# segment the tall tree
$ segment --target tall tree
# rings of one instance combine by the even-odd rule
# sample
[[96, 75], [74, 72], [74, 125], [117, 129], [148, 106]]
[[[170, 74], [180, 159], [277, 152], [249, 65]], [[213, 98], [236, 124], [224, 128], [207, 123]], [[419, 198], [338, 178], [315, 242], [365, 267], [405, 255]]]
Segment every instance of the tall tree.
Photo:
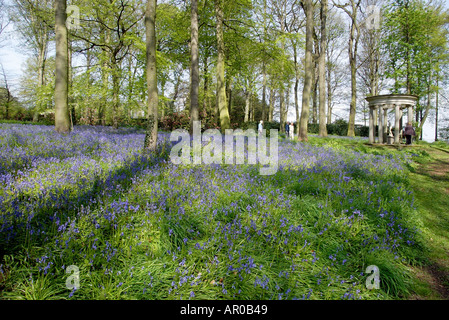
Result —
[[350, 28], [348, 46], [348, 53], [350, 69], [351, 79], [351, 94], [350, 109], [348, 125], [348, 129], [347, 136], [355, 136], [355, 120], [356, 112], [357, 90], [357, 79], [356, 75], [357, 71], [357, 56], [358, 44], [360, 36], [358, 16], [359, 11], [362, 0], [350, 0], [349, 3], [342, 5], [333, 3], [334, 5], [343, 10], [347, 14], [350, 19]]
[[338, 11], [329, 10], [330, 19], [327, 19], [328, 25], [328, 34], [326, 48], [326, 68], [327, 74], [326, 78], [327, 86], [327, 123], [332, 124], [332, 116], [333, 106], [335, 105], [337, 96], [344, 90], [337, 90], [345, 82], [343, 78], [346, 76], [345, 67], [340, 61], [342, 53], [345, 49], [343, 44], [345, 32], [342, 18]]
[[[285, 52], [285, 35], [286, 31], [287, 18], [289, 7], [288, 8], [289, 0], [281, 0], [279, 1], [273, 1], [273, 13], [277, 18], [279, 26], [279, 32], [280, 34], [279, 39], [281, 48], [281, 52]], [[286, 89], [283, 77], [285, 73], [285, 65], [286, 59], [281, 59], [279, 68], [280, 77], [278, 78], [279, 94], [279, 102], [280, 124], [280, 131], [285, 133], [286, 112], [285, 99], [285, 95]]]
[[267, 106], [266, 102], [267, 86], [267, 76], [265, 58], [265, 52], [266, 52], [265, 48], [265, 44], [267, 33], [267, 13], [266, 15], [267, 7], [267, 0], [263, 0], [263, 14], [262, 12], [263, 20], [263, 35], [262, 37], [264, 45], [263, 50], [263, 54], [264, 58], [262, 62], [262, 78], [263, 76], [262, 85], [262, 120], [265, 121], [267, 120]]
[[3, 77], [3, 82], [4, 82], [2, 87], [0, 87], [1, 91], [4, 91], [4, 98], [3, 95], [0, 98], [3, 105], [4, 103], [5, 109], [4, 117], [7, 121], [9, 118], [10, 108], [13, 101], [13, 97], [10, 90], [10, 86], [9, 86], [6, 73], [3, 67], [3, 64], [0, 63], [1, 70]]
[[[359, 55], [360, 65], [358, 73], [361, 77], [364, 84], [368, 89], [368, 94], [372, 96], [379, 95], [381, 83], [380, 74], [383, 63], [380, 51], [380, 42], [382, 35], [380, 26], [380, 7], [382, 3], [381, 0], [364, 0], [363, 6], [367, 9], [365, 13], [362, 16], [364, 23], [361, 28], [360, 47], [361, 51]], [[374, 8], [378, 8], [379, 11], [375, 12]], [[373, 11], [368, 10], [370, 7]], [[377, 13], [379, 17], [376, 17]]]
[[42, 98], [45, 84], [45, 80], [44, 76], [47, 58], [48, 46], [52, 36], [52, 31], [51, 6], [52, 1], [46, 0], [14, 0], [10, 17], [24, 42], [26, 46], [33, 51], [37, 58], [38, 63], [37, 68], [38, 75], [37, 82], [37, 86], [35, 90], [35, 103], [33, 120], [37, 122], [39, 113], [45, 108], [42, 102]]
[[190, 129], [192, 133], [193, 127], [193, 121], [199, 121], [199, 110], [198, 112], [199, 104], [198, 100], [199, 90], [199, 66], [198, 29], [198, 0], [191, 0], [191, 41], [190, 45], [191, 49], [191, 65], [190, 72], [191, 70], [190, 88]]
[[439, 72], [437, 71], [436, 89], [435, 104], [435, 138], [434, 136], [435, 141], [438, 141], [438, 123], [439, 105], [439, 87], [438, 89], [439, 83]]
[[[294, 94], [294, 103], [296, 119], [296, 123], [299, 124], [300, 120], [299, 104], [298, 97], [299, 86], [300, 76], [300, 69], [298, 61], [297, 53], [298, 49], [298, 41], [292, 38], [291, 41], [292, 43], [293, 53], [295, 72]], [[298, 132], [298, 128], [299, 126], [297, 124], [296, 129], [296, 133]]]
[[55, 130], [60, 133], [65, 133], [70, 131], [71, 129], [68, 104], [68, 42], [66, 22], [66, 0], [55, 0], [55, 13], [56, 57], [55, 64], [56, 62], [55, 71]]
[[320, 52], [318, 64], [319, 74], [319, 136], [323, 137], [327, 136], [326, 117], [326, 78], [325, 80], [326, 74], [326, 58], [327, 30], [327, 18], [328, 4], [327, 0], [322, 0], [320, 10], [321, 33], [320, 42]]
[[217, 49], [218, 53], [217, 60], [217, 106], [219, 111], [220, 123], [221, 130], [223, 131], [226, 129], [230, 128], [230, 120], [228, 108], [226, 99], [225, 76], [225, 47], [223, 29], [224, 16], [223, 15], [223, 0], [214, 0], [215, 7], [216, 23], [216, 27]]
[[9, 23], [9, 20], [6, 19], [6, 15], [5, 13], [7, 12], [6, 7], [4, 0], [0, 0], [0, 37], [1, 35]]
[[299, 141], [308, 141], [307, 133], [309, 116], [310, 102], [311, 89], [312, 85], [313, 69], [312, 57], [313, 53], [313, 34], [314, 26], [313, 9], [313, 5], [312, 0], [302, 0], [301, 4], [304, 10], [306, 17], [306, 41], [305, 64], [305, 76], [303, 89], [302, 96], [302, 106], [300, 122], [299, 126], [298, 137]]
[[83, 47], [77, 49], [78, 52], [83, 52], [89, 50], [96, 50], [99, 61], [97, 65], [101, 66], [101, 72], [103, 75], [102, 90], [102, 94], [104, 101], [99, 109], [98, 115], [101, 123], [105, 125], [107, 120], [117, 127], [122, 110], [120, 88], [124, 73], [123, 66], [130, 52], [132, 45], [140, 45], [140, 36], [139, 32], [145, 32], [137, 28], [144, 15], [144, 10], [140, 10], [140, 4], [137, 0], [121, 1], [98, 0], [93, 2], [80, 2], [80, 10], [83, 14], [83, 22], [80, 29], [76, 32], [73, 32], [73, 40], [83, 40], [79, 42]]
[[431, 96], [436, 92], [436, 79], [442, 66], [448, 63], [447, 46], [448, 41], [447, 36], [448, 12], [444, 10], [441, 2], [420, 0], [394, 0], [386, 7], [385, 14], [384, 31], [385, 35], [382, 39], [384, 53], [388, 58], [385, 76], [394, 81], [391, 91], [395, 93], [405, 93], [418, 95], [419, 99], [415, 112], [417, 127], [420, 134], [432, 106]]
[[146, 74], [148, 98], [147, 97], [148, 119], [147, 130], [144, 143], [144, 150], [150, 151], [154, 151], [157, 145], [158, 123], [158, 97], [156, 59], [156, 14], [157, 0], [147, 0], [146, 6], [145, 17], [146, 41]]

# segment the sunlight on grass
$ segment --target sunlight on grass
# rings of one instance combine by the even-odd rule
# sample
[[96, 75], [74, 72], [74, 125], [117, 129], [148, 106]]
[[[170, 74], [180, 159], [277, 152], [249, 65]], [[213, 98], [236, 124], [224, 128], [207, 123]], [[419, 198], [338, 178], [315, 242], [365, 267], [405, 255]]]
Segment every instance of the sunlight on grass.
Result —
[[[407, 168], [418, 155], [410, 151], [368, 150], [362, 140], [312, 138], [309, 144], [281, 140], [279, 147], [279, 171], [273, 176], [260, 176], [255, 166], [174, 165], [167, 159], [168, 153], [151, 158], [140, 153], [144, 135], [134, 131], [111, 132], [106, 128], [80, 128], [63, 138], [46, 127], [2, 124], [0, 139], [11, 142], [2, 145], [0, 188], [1, 205], [0, 228], [2, 288], [1, 297], [7, 299], [127, 299], [394, 299], [406, 297], [411, 291], [409, 264], [421, 263], [423, 251], [421, 225], [409, 185]], [[366, 266], [377, 263], [381, 272], [381, 290], [368, 290], [365, 286]], [[75, 292], [65, 288], [65, 268], [70, 265], [79, 266], [81, 285]], [[166, 135], [160, 134], [160, 149], [169, 147]]]

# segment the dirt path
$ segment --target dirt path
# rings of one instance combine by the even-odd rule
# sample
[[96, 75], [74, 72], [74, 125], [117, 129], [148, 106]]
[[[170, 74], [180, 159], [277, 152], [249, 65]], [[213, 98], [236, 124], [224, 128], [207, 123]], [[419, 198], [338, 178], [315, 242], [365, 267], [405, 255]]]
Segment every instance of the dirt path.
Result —
[[436, 180], [441, 180], [441, 182], [446, 182], [446, 189], [449, 190], [449, 152], [441, 149], [432, 148], [428, 150], [432, 158], [431, 162], [424, 165], [421, 165], [419, 169], [420, 173], [429, 175], [431, 177]]
[[411, 182], [414, 192], [417, 205], [422, 215], [424, 226], [424, 233], [426, 240], [426, 246], [431, 250], [428, 254], [429, 262], [421, 267], [413, 267], [412, 270], [417, 278], [424, 284], [421, 292], [418, 292], [411, 296], [410, 299], [430, 299], [435, 300], [440, 299], [449, 300], [449, 152], [444, 150], [429, 147], [426, 151], [430, 154], [430, 160], [418, 166], [415, 173], [411, 174]]

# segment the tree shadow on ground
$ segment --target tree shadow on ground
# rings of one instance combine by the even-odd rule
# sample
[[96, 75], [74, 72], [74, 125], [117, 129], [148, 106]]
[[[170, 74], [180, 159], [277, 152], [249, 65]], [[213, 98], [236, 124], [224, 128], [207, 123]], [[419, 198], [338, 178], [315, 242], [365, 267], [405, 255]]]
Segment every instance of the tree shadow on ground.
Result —
[[[33, 241], [33, 245], [44, 246], [47, 242], [53, 240], [48, 236], [54, 226], [54, 217], [58, 217], [60, 221], [59, 225], [73, 219], [79, 212], [79, 208], [84, 205], [88, 204], [91, 210], [102, 205], [101, 201], [97, 201], [98, 198], [108, 197], [124, 193], [131, 188], [134, 178], [145, 170], [158, 165], [166, 159], [158, 156], [163, 147], [160, 144], [157, 151], [153, 155], [143, 153], [138, 156], [131, 162], [124, 161], [122, 165], [109, 172], [105, 175], [96, 177], [90, 187], [80, 194], [67, 195], [63, 190], [58, 190], [52, 195], [47, 197], [40, 203], [38, 208], [34, 208], [31, 204], [36, 198], [22, 193], [15, 196], [15, 198], [7, 204], [0, 202], [0, 209], [3, 211], [9, 210], [9, 213], [4, 213], [0, 222], [0, 265], [5, 255], [10, 255], [20, 251], [25, 243], [26, 239], [30, 237], [30, 230], [34, 230]], [[26, 211], [31, 208], [33, 209], [33, 217], [27, 221], [30, 212]], [[120, 188], [115, 187], [120, 184]]]

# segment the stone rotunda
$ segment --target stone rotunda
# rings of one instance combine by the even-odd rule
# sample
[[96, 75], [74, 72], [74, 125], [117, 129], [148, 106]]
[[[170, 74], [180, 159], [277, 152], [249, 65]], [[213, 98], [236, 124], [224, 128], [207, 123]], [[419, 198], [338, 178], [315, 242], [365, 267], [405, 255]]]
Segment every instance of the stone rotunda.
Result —
[[413, 119], [413, 109], [416, 105], [418, 98], [416, 95], [400, 94], [389, 94], [385, 95], [372, 96], [365, 98], [369, 104], [369, 143], [375, 143], [375, 130], [376, 122], [378, 122], [378, 136], [377, 143], [384, 144], [382, 143], [387, 143], [388, 132], [387, 131], [387, 115], [388, 109], [395, 109], [394, 137], [394, 144], [400, 144], [399, 134], [400, 136], [400, 121], [404, 109], [407, 109], [407, 116], [408, 122], [412, 123]]

